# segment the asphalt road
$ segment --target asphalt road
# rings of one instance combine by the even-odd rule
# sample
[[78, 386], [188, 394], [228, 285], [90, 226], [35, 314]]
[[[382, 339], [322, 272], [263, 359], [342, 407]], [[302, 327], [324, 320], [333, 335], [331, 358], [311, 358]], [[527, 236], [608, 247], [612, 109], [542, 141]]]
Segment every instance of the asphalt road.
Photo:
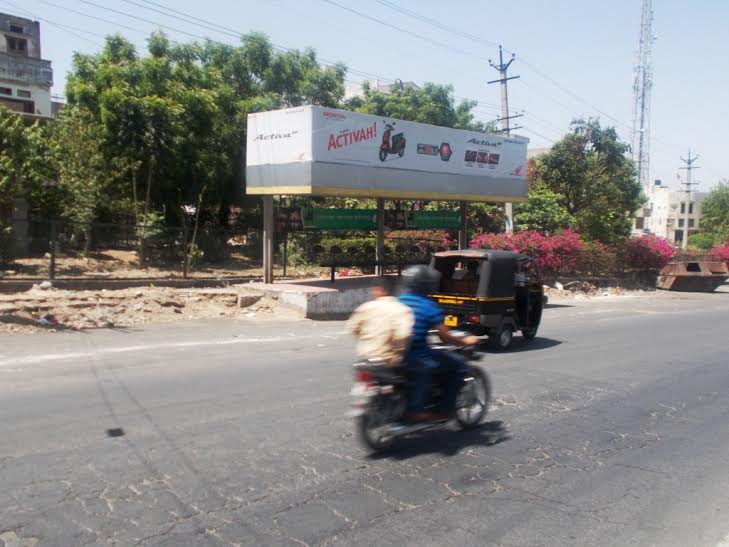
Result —
[[729, 292], [711, 295], [595, 300], [548, 308], [539, 338], [527, 346], [518, 339], [512, 353], [487, 355], [483, 362], [494, 385], [494, 400], [486, 423], [475, 432], [435, 431], [407, 439], [388, 457], [371, 458], [357, 445], [347, 412], [352, 343], [341, 322], [265, 324], [213, 321], [132, 330], [0, 337], [0, 538], [8, 545], [508, 545], [718, 545], [729, 533]]

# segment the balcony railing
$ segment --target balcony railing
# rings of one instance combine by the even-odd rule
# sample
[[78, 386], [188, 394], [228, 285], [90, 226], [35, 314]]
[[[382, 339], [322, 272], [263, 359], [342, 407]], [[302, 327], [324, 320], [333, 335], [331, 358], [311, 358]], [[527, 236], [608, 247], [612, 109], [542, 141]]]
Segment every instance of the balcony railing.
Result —
[[5, 53], [0, 53], [0, 79], [13, 80], [23, 83], [49, 87], [53, 82], [53, 72], [51, 66], [51, 61], [47, 60], [15, 56]]

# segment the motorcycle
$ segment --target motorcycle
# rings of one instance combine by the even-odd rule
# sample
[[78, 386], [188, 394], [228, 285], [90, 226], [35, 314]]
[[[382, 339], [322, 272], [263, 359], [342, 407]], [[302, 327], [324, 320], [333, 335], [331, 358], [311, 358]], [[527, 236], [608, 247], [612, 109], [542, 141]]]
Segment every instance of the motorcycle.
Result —
[[[350, 393], [354, 398], [350, 414], [356, 421], [357, 435], [364, 446], [374, 452], [381, 452], [391, 447], [397, 439], [418, 432], [443, 426], [453, 420], [411, 423], [405, 421], [407, 409], [407, 396], [410, 379], [406, 370], [401, 367], [388, 367], [381, 360], [369, 359], [354, 364], [354, 384]], [[433, 346], [433, 351], [459, 351], [466, 359], [466, 368], [464, 377], [456, 402], [456, 410], [454, 418], [463, 430], [474, 428], [483, 420], [486, 415], [491, 394], [491, 385], [488, 375], [475, 363], [481, 357], [470, 348], [457, 348], [453, 346]], [[431, 390], [431, 401], [433, 406], [438, 404], [443, 392], [442, 382], [436, 373], [433, 379]]]
[[390, 154], [396, 154], [400, 157], [404, 156], [406, 144], [406, 140], [402, 132], [392, 135], [394, 129], [395, 123], [385, 123], [385, 130], [383, 134], [382, 141], [379, 152], [379, 157], [380, 161], [384, 162]]

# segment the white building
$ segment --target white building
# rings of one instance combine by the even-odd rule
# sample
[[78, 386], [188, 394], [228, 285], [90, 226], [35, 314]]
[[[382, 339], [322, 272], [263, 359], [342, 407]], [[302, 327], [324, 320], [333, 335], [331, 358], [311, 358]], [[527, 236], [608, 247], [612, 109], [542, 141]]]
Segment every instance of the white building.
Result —
[[[401, 87], [404, 89], [411, 89], [420, 90], [421, 88], [416, 84], [412, 82], [406, 82], [386, 83], [375, 79], [375, 80], [366, 81], [372, 91], [378, 91], [385, 94], [389, 94], [392, 93], [393, 88]], [[354, 97], [360, 97], [364, 95], [363, 88], [364, 82], [355, 82], [349, 81], [345, 83], [345, 92], [344, 99], [347, 100]]]
[[41, 54], [40, 23], [36, 21], [7, 14], [0, 13], [0, 85], [0, 103], [10, 109], [24, 114], [28, 117], [51, 117], [53, 113], [51, 97], [51, 87], [54, 79], [50, 61], [42, 59]]
[[[656, 184], [648, 192], [646, 205], [635, 220], [634, 234], [650, 233], [666, 239], [678, 247], [682, 245], [684, 228], [687, 221], [689, 237], [699, 230], [701, 215], [701, 205], [707, 194], [702, 192], [691, 192], [690, 200], [687, 204], [687, 192], [673, 190], [656, 180]], [[685, 216], [688, 211], [688, 218]]]

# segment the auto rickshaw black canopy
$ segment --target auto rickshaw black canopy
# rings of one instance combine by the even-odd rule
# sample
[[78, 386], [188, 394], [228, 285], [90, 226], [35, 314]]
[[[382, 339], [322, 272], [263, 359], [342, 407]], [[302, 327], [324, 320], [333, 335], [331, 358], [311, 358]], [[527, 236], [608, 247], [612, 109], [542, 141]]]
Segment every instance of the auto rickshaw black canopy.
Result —
[[[520, 264], [524, 262], [534, 262], [533, 258], [527, 255], [510, 251], [479, 249], [470, 249], [466, 250], [457, 250], [434, 253], [431, 265], [440, 271], [450, 276], [457, 263], [466, 260], [478, 260], [483, 262], [479, 272], [478, 295], [486, 297], [510, 297], [515, 294], [514, 275], [520, 268]], [[447, 271], [443, 271], [443, 267], [436, 268], [444, 262], [447, 264]]]

